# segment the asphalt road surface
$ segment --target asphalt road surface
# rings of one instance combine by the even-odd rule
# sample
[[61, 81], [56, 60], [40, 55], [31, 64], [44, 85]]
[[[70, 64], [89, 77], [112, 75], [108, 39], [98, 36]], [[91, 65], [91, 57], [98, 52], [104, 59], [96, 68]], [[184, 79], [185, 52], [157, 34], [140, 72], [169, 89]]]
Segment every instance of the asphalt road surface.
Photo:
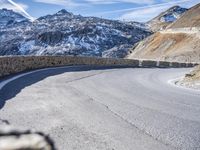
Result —
[[29, 128], [45, 132], [53, 138], [59, 150], [172, 150], [176, 149], [187, 150], [196, 150], [200, 149], [200, 92], [177, 87], [172, 84], [169, 84], [169, 80], [178, 77], [189, 71], [186, 69], [165, 69], [119, 68], [108, 69], [87, 67], [88, 66], [80, 66], [76, 67], [69, 67], [49, 69], [42, 70], [13, 77], [0, 83], [0, 118], [1, 124], [9, 124], [20, 127]]

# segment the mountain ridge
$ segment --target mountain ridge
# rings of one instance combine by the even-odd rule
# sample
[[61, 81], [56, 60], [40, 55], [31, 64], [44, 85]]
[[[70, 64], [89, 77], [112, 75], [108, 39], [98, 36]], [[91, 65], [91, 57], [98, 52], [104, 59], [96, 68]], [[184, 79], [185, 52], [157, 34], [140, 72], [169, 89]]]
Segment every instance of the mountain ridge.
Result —
[[[54, 14], [43, 16], [39, 18], [32, 22], [22, 22], [12, 27], [13, 26], [6, 27], [0, 31], [0, 54], [3, 55], [81, 55], [88, 56], [111, 57], [124, 57], [128, 51], [131, 46], [152, 33], [149, 30], [143, 27], [141, 28], [137, 25], [133, 23], [127, 23], [119, 21], [106, 19], [95, 17], [84, 17], [80, 15], [75, 15], [71, 13], [66, 10], [61, 10]], [[12, 36], [11, 32], [17, 33]], [[121, 52], [122, 47], [126, 49]]]
[[181, 17], [184, 13], [188, 11], [188, 9], [180, 7], [181, 6], [174, 6], [170, 8], [165, 11], [160, 13], [160, 14], [149, 21], [147, 23], [152, 31], [156, 32], [157, 31], [165, 29], [172, 23], [174, 22]]
[[5, 28], [7, 26], [11, 25], [25, 21], [29, 21], [28, 18], [25, 17], [19, 13], [12, 11], [14, 10], [9, 10], [5, 8], [1, 9], [0, 10], [0, 28]]
[[187, 28], [194, 27], [200, 27], [200, 15], [199, 17], [200, 11], [200, 3], [196, 5], [191, 8], [185, 13], [183, 15], [180, 19], [170, 25], [168, 28], [185, 28], [189, 27]]

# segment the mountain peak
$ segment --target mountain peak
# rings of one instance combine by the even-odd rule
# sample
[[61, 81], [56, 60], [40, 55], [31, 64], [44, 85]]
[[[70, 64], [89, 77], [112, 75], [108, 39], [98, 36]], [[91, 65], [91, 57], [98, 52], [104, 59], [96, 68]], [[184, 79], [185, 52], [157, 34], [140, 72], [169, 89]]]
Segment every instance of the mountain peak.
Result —
[[[10, 14], [12, 13], [15, 14], [13, 13], [18, 14], [18, 13], [13, 11], [12, 9], [2, 8], [1, 10], [0, 8], [0, 13], [1, 15], [5, 15], [5, 16]], [[19, 13], [19, 15], [20, 15], [20, 14]]]
[[180, 19], [180, 16], [188, 10], [188, 9], [180, 7], [181, 6], [174, 6], [170, 8], [164, 12], [163, 12], [159, 15], [157, 19], [158, 19], [162, 22], [170, 22], [168, 23], [176, 21], [179, 17]]
[[169, 8], [169, 10], [172, 9], [170, 10], [176, 9], [183, 8], [178, 5], [174, 5], [176, 6], [171, 6], [173, 7]]
[[0, 11], [10, 11], [6, 8], [2, 8], [1, 10], [0, 8]]
[[1, 9], [0, 10], [0, 15], [3, 16], [8, 17], [12, 17], [10, 16], [14, 17], [27, 18], [25, 17], [19, 13], [12, 10], [12, 9], [3, 8]]
[[61, 15], [65, 14], [70, 15], [74, 15], [72, 13], [67, 11], [66, 9], [63, 9], [59, 11], [55, 14], [57, 14]]
[[11, 10], [4, 8], [2, 9], [0, 9], [0, 27], [3, 28], [5, 26], [16, 23], [24, 21], [28, 21], [28, 19], [19, 13], [12, 10]]
[[181, 14], [188, 10], [187, 8], [184, 8], [177, 5], [174, 6], [170, 8], [166, 11], [163, 13], [174, 12], [181, 13]]
[[175, 22], [168, 27], [169, 28], [186, 28], [191, 27], [189, 28], [194, 27], [200, 27], [200, 19], [199, 15], [200, 9], [200, 3], [196, 5], [191, 8], [185, 13]]
[[148, 24], [153, 31], [156, 31], [164, 29], [170, 24], [174, 22], [178, 19], [188, 10], [187, 8], [183, 8], [179, 6], [175, 5], [177, 6], [174, 6], [161, 13], [156, 17], [149, 21]]

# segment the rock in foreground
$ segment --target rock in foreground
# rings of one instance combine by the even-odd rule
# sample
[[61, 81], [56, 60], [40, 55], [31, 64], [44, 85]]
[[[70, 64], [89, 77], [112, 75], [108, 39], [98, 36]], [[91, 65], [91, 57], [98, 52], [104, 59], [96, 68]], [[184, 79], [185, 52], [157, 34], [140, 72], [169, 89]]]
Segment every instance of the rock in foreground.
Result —
[[47, 136], [42, 133], [36, 132], [27, 131], [19, 130], [14, 130], [7, 127], [8, 128], [1, 128], [0, 131], [0, 149], [3, 150], [55, 150], [54, 145], [51, 139]]

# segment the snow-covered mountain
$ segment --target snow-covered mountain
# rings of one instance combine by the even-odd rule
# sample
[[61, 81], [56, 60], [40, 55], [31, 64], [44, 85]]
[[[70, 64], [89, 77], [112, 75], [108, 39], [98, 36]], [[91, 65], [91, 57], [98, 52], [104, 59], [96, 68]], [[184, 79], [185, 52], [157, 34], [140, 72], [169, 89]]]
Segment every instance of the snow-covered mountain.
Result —
[[179, 17], [180, 19], [180, 16], [188, 10], [188, 9], [180, 7], [181, 6], [175, 6], [171, 8], [165, 12], [160, 16], [160, 21], [163, 22], [173, 22], [177, 20]]
[[95, 17], [84, 17], [80, 15], [75, 15], [65, 10], [61, 10], [55, 14], [42, 17], [39, 18], [33, 22], [26, 21], [20, 22], [11, 26], [7, 26], [0, 29], [0, 55], [80, 55], [89, 56], [112, 57], [124, 57], [129, 49], [133, 45], [146, 37], [151, 34], [151, 32], [135, 23], [130, 23], [99, 18]]
[[174, 6], [172, 7], [167, 10], [163, 12], [159, 15], [151, 20], [147, 23], [149, 26], [154, 32], [157, 31], [164, 29], [169, 25], [174, 22], [182, 16], [188, 9], [180, 7], [181, 6]]
[[13, 25], [21, 22], [28, 21], [28, 19], [23, 16], [22, 15], [18, 13], [13, 11], [13, 10], [4, 9], [0, 9], [0, 28], [4, 29], [5, 28], [7, 27], [5, 26], [13, 26]]

